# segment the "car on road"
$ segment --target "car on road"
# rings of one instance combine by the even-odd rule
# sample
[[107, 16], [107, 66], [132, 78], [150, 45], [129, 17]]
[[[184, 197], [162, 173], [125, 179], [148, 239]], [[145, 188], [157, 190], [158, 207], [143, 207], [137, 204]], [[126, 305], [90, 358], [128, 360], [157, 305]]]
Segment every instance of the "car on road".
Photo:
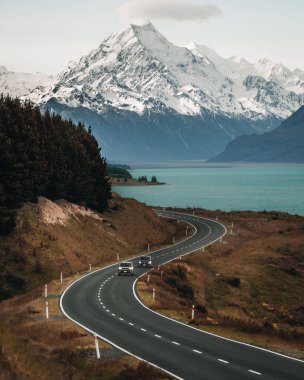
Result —
[[129, 275], [134, 276], [134, 267], [132, 262], [128, 261], [124, 261], [119, 264], [118, 271], [118, 275], [122, 275], [121, 274], [125, 275]]
[[152, 267], [152, 263], [151, 256], [150, 256], [144, 255], [146, 256], [141, 256], [138, 263], [139, 267]]

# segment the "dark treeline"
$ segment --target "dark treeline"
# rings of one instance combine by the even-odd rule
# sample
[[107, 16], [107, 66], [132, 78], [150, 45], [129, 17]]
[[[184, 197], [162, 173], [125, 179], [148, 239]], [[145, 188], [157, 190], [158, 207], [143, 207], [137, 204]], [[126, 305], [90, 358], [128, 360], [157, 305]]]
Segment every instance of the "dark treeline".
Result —
[[[147, 183], [148, 181], [147, 177], [145, 176], [139, 176], [138, 179], [139, 182], [143, 182]], [[151, 179], [150, 183], [151, 182], [152, 183], [156, 183], [158, 182], [156, 176], [152, 176]]]
[[39, 195], [54, 200], [62, 198], [99, 211], [105, 210], [110, 194], [110, 187], [106, 170], [106, 162], [100, 155], [100, 149], [90, 130], [87, 132], [83, 124], [76, 125], [71, 121], [62, 120], [61, 116], [49, 113], [41, 114], [38, 107], [29, 102], [22, 103], [17, 99], [13, 99], [0, 95], [0, 233], [9, 233], [14, 226], [15, 212], [26, 201], [36, 202]]
[[110, 164], [108, 165], [107, 166], [107, 170], [108, 176], [118, 178], [123, 178], [132, 179], [132, 176], [128, 169], [126, 167], [122, 167], [122, 165], [118, 165]]

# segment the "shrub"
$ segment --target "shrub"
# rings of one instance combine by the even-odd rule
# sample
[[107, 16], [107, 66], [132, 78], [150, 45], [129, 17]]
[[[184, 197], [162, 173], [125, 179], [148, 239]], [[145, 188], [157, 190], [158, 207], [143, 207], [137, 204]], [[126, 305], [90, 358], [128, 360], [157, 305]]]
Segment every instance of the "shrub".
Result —
[[207, 308], [203, 305], [196, 305], [196, 307], [197, 311], [198, 311], [204, 314], [207, 314], [208, 312]]
[[239, 277], [232, 276], [234, 277], [223, 277], [221, 280], [229, 285], [233, 287], [237, 287], [238, 288], [240, 287], [241, 281]]
[[185, 280], [186, 278], [186, 272], [184, 268], [180, 265], [178, 265], [175, 270], [174, 268], [172, 271], [172, 275], [173, 274], [179, 278], [181, 280]]

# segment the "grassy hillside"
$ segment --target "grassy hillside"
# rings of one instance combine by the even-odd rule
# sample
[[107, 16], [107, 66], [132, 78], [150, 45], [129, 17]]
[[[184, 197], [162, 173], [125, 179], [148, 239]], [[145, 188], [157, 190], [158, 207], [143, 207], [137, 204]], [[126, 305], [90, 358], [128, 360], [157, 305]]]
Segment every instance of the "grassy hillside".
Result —
[[19, 211], [15, 231], [6, 237], [0, 236], [0, 299], [6, 299], [13, 295], [29, 290], [38, 285], [59, 277], [61, 270], [66, 276], [88, 268], [90, 264], [95, 265], [103, 265], [117, 258], [117, 253], [123, 258], [147, 246], [147, 242], [156, 244], [171, 240], [176, 227], [172, 223], [158, 218], [151, 209], [133, 200], [123, 200], [117, 196], [111, 201], [109, 211], [99, 214], [85, 208], [64, 201], [52, 202], [42, 197], [37, 204], [27, 203]]
[[[182, 226], [173, 222], [158, 218], [150, 208], [133, 200], [126, 200], [114, 195], [111, 201], [109, 211], [99, 214], [85, 208], [64, 201], [52, 202], [44, 198], [40, 198], [38, 204], [26, 203], [18, 213], [16, 230], [8, 237], [1, 237], [1, 291], [2, 297], [16, 296], [1, 302], [0, 315], [0, 379], [116, 379], [164, 379], [168, 377], [152, 368], [114, 349], [107, 344], [100, 341], [102, 358], [98, 362], [95, 358], [94, 342], [91, 335], [64, 318], [58, 306], [59, 297], [63, 290], [74, 280], [88, 271], [90, 263], [93, 269], [116, 261], [118, 252], [121, 259], [139, 254], [146, 250], [147, 245], [172, 243], [172, 235], [185, 230]], [[45, 282], [48, 284], [50, 320], [45, 321], [45, 301], [43, 291]], [[64, 274], [63, 285], [59, 281], [61, 270]]]
[[[164, 314], [194, 325], [204, 330], [235, 339], [269, 348], [304, 359], [304, 309], [303, 305], [304, 283], [304, 218], [283, 213], [267, 212], [258, 213], [250, 212], [238, 212], [230, 213], [196, 210], [196, 214], [213, 218], [217, 217], [228, 226], [234, 223], [233, 232], [238, 234], [224, 236], [224, 244], [219, 242], [198, 253], [174, 262], [163, 267], [163, 277], [158, 270], [151, 275], [149, 287], [145, 277], [139, 282], [138, 289], [143, 300], [152, 308]], [[196, 319], [191, 322], [191, 307], [193, 303], [196, 307]], [[156, 288], [157, 300], [152, 302], [152, 288]]]

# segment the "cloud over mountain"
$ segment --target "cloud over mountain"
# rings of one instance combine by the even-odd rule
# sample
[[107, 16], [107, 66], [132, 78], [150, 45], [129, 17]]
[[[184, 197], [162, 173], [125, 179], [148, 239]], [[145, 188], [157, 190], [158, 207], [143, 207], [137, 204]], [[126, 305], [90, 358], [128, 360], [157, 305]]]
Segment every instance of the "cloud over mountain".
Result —
[[178, 0], [129, 0], [117, 7], [117, 11], [120, 17], [129, 21], [135, 22], [150, 19], [170, 19], [176, 21], [190, 21], [201, 22], [212, 17], [221, 15], [222, 13], [220, 9], [216, 6], [208, 4], [198, 4], [192, 1]]

